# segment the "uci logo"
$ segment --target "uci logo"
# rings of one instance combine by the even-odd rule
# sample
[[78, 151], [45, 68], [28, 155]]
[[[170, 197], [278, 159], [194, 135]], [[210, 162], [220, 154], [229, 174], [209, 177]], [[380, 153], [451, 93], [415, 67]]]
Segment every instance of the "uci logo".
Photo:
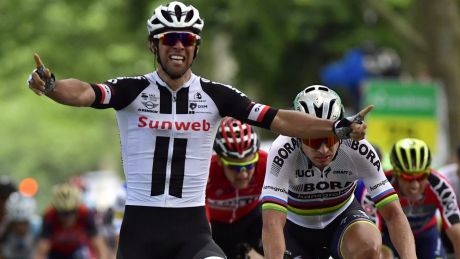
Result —
[[296, 176], [297, 178], [308, 177], [313, 177], [314, 175], [314, 171], [311, 169], [305, 170], [297, 169], [296, 172]]

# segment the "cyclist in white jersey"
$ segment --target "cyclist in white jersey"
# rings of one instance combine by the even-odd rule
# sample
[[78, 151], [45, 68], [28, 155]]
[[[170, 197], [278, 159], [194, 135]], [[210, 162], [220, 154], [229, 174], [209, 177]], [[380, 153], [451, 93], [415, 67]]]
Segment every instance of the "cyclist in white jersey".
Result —
[[105, 82], [92, 84], [76, 79], [56, 80], [53, 74], [42, 63], [39, 56], [35, 54], [36, 68], [28, 79], [29, 88], [39, 95], [43, 94], [59, 103], [72, 106], [88, 106], [99, 109], [115, 108], [120, 133], [123, 165], [127, 186], [126, 208], [121, 229], [118, 253], [118, 258], [204, 258], [208, 256], [224, 256], [220, 249], [212, 242], [205, 214], [205, 190], [209, 169], [213, 143], [220, 120], [227, 115], [247, 123], [287, 135], [302, 138], [336, 136], [343, 138], [363, 139], [366, 127], [362, 119], [373, 107], [368, 107], [354, 116], [335, 121], [325, 120], [294, 111], [280, 110], [265, 105], [252, 102], [246, 95], [230, 86], [213, 82], [192, 73], [191, 66], [198, 52], [201, 31], [204, 23], [195, 7], [174, 1], [157, 7], [147, 23], [150, 48], [159, 65], [155, 71], [142, 76], [112, 79]]
[[[378, 258], [382, 241], [379, 231], [354, 198], [354, 192], [358, 178], [362, 179], [387, 224], [391, 226], [391, 237], [403, 258], [415, 258], [414, 240], [407, 220], [401, 208], [395, 191], [386, 178], [375, 150], [367, 140], [340, 140], [333, 136], [326, 138], [295, 138], [280, 135], [274, 142], [270, 148], [264, 185], [261, 197], [263, 205], [263, 243], [266, 259], [281, 258], [285, 251], [294, 258], [326, 258], [330, 255], [336, 258]], [[306, 88], [298, 94], [294, 101], [295, 109], [324, 119], [337, 120], [343, 116], [343, 108], [340, 97], [331, 89], [320, 85], [314, 85]]]

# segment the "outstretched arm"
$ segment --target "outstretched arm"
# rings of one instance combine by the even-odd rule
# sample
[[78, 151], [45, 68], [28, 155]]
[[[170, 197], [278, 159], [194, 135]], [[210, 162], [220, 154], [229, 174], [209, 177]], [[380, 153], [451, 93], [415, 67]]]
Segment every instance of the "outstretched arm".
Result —
[[[301, 112], [288, 110], [279, 110], [271, 125], [271, 130], [286, 136], [296, 137], [305, 139], [308, 138], [321, 138], [331, 136], [335, 134], [342, 138], [350, 137], [356, 140], [362, 140], [365, 136], [366, 124], [362, 121], [368, 112], [372, 110], [374, 106], [368, 106], [362, 110], [356, 115], [342, 119], [339, 123], [329, 120], [321, 119]], [[341, 127], [342, 129], [349, 128], [350, 132], [346, 136], [340, 133]]]
[[53, 81], [49, 84], [55, 84], [50, 91], [46, 91], [45, 86], [45, 81], [51, 79], [52, 75], [49, 69], [45, 68], [38, 54], [34, 54], [34, 56], [37, 68], [31, 75], [29, 82], [29, 88], [37, 94], [41, 96], [44, 92], [50, 98], [59, 103], [72, 106], [89, 106], [95, 101], [95, 94], [90, 84], [76, 79], [68, 79]]
[[270, 259], [276, 259], [283, 258], [284, 253], [286, 248], [285, 243], [284, 233], [283, 231], [286, 220], [286, 214], [280, 211], [267, 209], [262, 212], [263, 219], [263, 223], [262, 238], [265, 258]]
[[398, 253], [402, 259], [407, 258], [416, 258], [415, 246], [415, 242], [413, 234], [409, 224], [407, 218], [403, 212], [398, 199], [383, 206], [379, 211], [383, 218], [389, 230], [390, 238]]

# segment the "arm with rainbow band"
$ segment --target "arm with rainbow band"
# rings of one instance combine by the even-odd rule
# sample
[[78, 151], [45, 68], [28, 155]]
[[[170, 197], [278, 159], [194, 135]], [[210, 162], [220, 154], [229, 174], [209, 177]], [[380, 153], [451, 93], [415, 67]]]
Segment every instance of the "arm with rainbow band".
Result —
[[277, 180], [276, 183], [269, 183], [265, 182], [263, 188], [264, 190], [272, 189], [271, 195], [261, 195], [262, 203], [262, 213], [263, 221], [262, 238], [265, 258], [269, 259], [274, 258], [281, 258], [286, 250], [284, 233], [283, 231], [287, 216], [287, 206], [289, 178], [287, 177], [271, 178]]
[[[281, 172], [280, 168], [276, 168], [279, 170], [274, 170], [272, 162], [274, 158], [273, 152], [270, 152], [267, 161], [267, 171], [265, 178], [261, 196], [263, 222], [262, 237], [265, 258], [270, 259], [274, 258], [276, 259], [283, 258], [283, 255], [286, 249], [284, 232], [283, 231], [287, 216], [287, 207], [289, 183], [289, 177]], [[286, 162], [284, 172], [292, 172], [291, 164]]]

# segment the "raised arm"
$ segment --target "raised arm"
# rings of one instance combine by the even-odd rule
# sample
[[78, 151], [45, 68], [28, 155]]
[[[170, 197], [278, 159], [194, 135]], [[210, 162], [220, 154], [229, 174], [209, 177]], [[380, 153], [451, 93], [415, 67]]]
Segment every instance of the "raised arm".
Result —
[[28, 82], [29, 84], [29, 88], [38, 95], [44, 94], [55, 101], [59, 103], [71, 106], [89, 106], [95, 101], [95, 94], [90, 84], [76, 79], [67, 79], [55, 81], [53, 76], [49, 69], [45, 68], [38, 54], [34, 54], [37, 69], [33, 71]]
[[402, 259], [409, 258], [416, 258], [415, 245], [414, 237], [406, 216], [405, 215], [400, 205], [399, 200], [395, 200], [385, 205], [379, 209], [379, 211], [385, 221], [389, 231], [390, 238], [398, 253]]
[[271, 125], [271, 130], [283, 135], [301, 138], [319, 138], [331, 136], [335, 134], [341, 138], [352, 138], [359, 141], [365, 137], [365, 130], [367, 126], [363, 121], [363, 120], [367, 113], [373, 109], [373, 106], [368, 106], [354, 116], [348, 117], [336, 122], [329, 120], [321, 119], [301, 112], [288, 110], [279, 110]]

